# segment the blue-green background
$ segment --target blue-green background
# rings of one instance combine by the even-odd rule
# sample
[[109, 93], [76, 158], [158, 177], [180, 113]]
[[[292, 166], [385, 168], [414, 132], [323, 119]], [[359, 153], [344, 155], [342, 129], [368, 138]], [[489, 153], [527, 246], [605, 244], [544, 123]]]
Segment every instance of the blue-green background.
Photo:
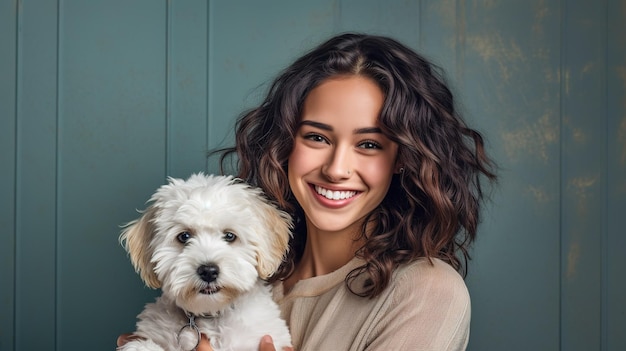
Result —
[[626, 230], [622, 221], [626, 215], [626, 0], [489, 0], [395, 1], [323, 0], [319, 1], [187, 0], [0, 0], [0, 350], [113, 350], [117, 334], [134, 330], [135, 316], [156, 293], [142, 286], [118, 240], [120, 225], [135, 218], [152, 192], [170, 176], [183, 177], [200, 170], [217, 171], [214, 160], [205, 159], [206, 150], [232, 144], [234, 117], [259, 101], [269, 80], [290, 61], [332, 34], [353, 30], [394, 36], [444, 67], [466, 119], [488, 138], [488, 150], [500, 164], [500, 185], [491, 194], [467, 278], [473, 304], [470, 350], [626, 351]]

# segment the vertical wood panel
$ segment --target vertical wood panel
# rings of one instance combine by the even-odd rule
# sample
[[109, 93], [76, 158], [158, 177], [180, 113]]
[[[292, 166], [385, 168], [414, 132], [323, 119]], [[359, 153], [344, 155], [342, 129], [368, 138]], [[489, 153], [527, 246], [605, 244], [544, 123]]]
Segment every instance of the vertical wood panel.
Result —
[[457, 51], [457, 77], [463, 112], [470, 123], [484, 133], [488, 141], [488, 148], [500, 167], [500, 183], [492, 198], [493, 202], [486, 206], [469, 270], [468, 284], [472, 298], [472, 334], [469, 350], [558, 350], [559, 316], [559, 144], [559, 93], [558, 72], [559, 66], [558, 35], [559, 1], [481, 2], [459, 1], [457, 8]]
[[604, 338], [603, 351], [621, 350], [626, 349], [626, 334], [623, 329], [626, 324], [626, 275], [624, 271], [626, 264], [626, 231], [624, 223], [624, 215], [626, 211], [626, 41], [623, 36], [626, 31], [626, 2], [621, 0], [609, 0], [607, 10], [607, 29], [608, 33], [607, 48], [607, 101], [608, 105], [607, 116], [608, 120], [607, 129], [608, 137], [607, 141], [608, 163], [607, 236], [605, 246], [605, 280], [603, 297], [605, 315], [603, 327]]
[[427, 57], [445, 71], [446, 76], [450, 82], [450, 87], [456, 97], [458, 89], [456, 85], [459, 80], [456, 73], [458, 45], [457, 41], [458, 31], [464, 29], [461, 24], [456, 21], [458, 17], [456, 12], [457, 4], [457, 0], [444, 0], [440, 1], [420, 1], [421, 6], [419, 11], [420, 13], [418, 25], [420, 29], [419, 32], [419, 40], [421, 53]]
[[152, 301], [153, 292], [145, 288], [118, 241], [120, 225], [139, 216], [135, 209], [141, 209], [154, 190], [165, 181], [166, 133], [165, 103], [166, 99], [166, 2], [149, 0], [69, 1], [62, 1], [60, 29], [60, 121], [59, 162], [60, 166], [59, 225], [59, 297], [58, 306], [59, 350], [100, 349], [113, 349], [115, 340], [120, 333], [134, 330], [135, 317], [145, 303]]
[[182, 1], [169, 1], [167, 63], [168, 85], [167, 98], [168, 132], [167, 136], [168, 144], [167, 155], [168, 161], [167, 174], [171, 176], [186, 178], [189, 174], [206, 169], [207, 138], [207, 94], [208, 78], [207, 74], [208, 60], [207, 54], [208, 38], [208, 2], [204, 0]]
[[399, 1], [395, 0], [391, 1], [363, 0], [339, 0], [338, 15], [335, 32], [354, 31], [375, 34], [387, 35], [393, 37], [416, 50], [419, 46], [420, 28], [419, 24], [420, 14], [420, 5], [421, 1]]
[[[271, 80], [294, 59], [332, 33], [336, 6], [334, 1], [296, 2], [285, 0], [277, 0], [266, 2], [235, 0], [236, 1], [210, 1], [209, 18], [209, 53], [209, 77], [208, 144], [210, 149], [233, 145], [234, 119], [242, 112], [260, 102]], [[217, 172], [215, 163], [209, 163], [209, 171]]]
[[15, 133], [16, 123], [16, 57], [17, 43], [16, 39], [17, 3], [9, 0], [1, 0], [0, 5], [0, 49], [2, 53], [0, 57], [0, 151], [0, 203], [0, 228], [2, 228], [0, 251], [0, 282], [2, 282], [0, 289], [0, 350], [14, 350], [15, 284], [15, 242], [16, 238], [15, 217], [15, 176], [16, 154], [16, 137]]
[[562, 133], [561, 137], [562, 157], [562, 205], [561, 209], [562, 227], [562, 244], [561, 345], [562, 350], [574, 350], [589, 351], [601, 349], [602, 333], [602, 251], [603, 240], [606, 229], [606, 177], [607, 173], [606, 140], [606, 30], [606, 1], [593, 2], [573, 0], [568, 1], [563, 13], [562, 72]]
[[[17, 159], [16, 258], [16, 309], [15, 330], [16, 336], [15, 349], [20, 350], [50, 349], [55, 346], [56, 314], [56, 237], [56, 208], [57, 94], [57, 1], [28, 1], [20, 3], [18, 45], [17, 134]], [[32, 331], [37, 330], [36, 338]]]

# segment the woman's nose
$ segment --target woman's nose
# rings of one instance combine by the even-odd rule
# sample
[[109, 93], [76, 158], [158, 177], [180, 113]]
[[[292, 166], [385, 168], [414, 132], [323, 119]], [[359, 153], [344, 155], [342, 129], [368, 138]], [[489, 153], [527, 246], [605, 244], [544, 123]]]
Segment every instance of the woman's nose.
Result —
[[348, 178], [352, 175], [354, 171], [351, 165], [351, 155], [348, 147], [336, 147], [330, 155], [326, 163], [322, 168], [323, 174], [331, 181], [337, 181]]

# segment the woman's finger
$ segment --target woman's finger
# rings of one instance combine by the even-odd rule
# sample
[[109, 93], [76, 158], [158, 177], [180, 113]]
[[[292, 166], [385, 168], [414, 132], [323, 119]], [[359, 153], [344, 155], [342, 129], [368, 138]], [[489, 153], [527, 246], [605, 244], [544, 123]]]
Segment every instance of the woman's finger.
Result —
[[122, 346], [131, 341], [139, 338], [139, 336], [130, 333], [126, 333], [119, 336], [118, 337], [116, 343], [118, 347]]
[[259, 351], [276, 351], [274, 346], [272, 338], [268, 335], [266, 335], [262, 337], [259, 347]]
[[205, 336], [207, 335], [202, 334], [201, 337], [201, 339], [196, 350], [197, 351], [213, 351], [209, 339]]
[[[261, 340], [259, 348], [259, 351], [276, 351], [274, 345], [272, 338], [268, 335], [265, 335]], [[285, 347], [281, 350], [284, 351], [293, 351], [295, 350], [291, 347]]]

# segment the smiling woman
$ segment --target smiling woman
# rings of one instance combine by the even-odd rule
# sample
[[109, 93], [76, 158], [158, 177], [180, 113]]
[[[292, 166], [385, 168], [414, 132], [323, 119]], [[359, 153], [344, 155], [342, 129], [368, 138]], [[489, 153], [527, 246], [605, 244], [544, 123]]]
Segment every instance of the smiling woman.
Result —
[[[359, 228], [363, 218], [379, 204], [387, 193], [395, 167], [398, 145], [384, 136], [378, 127], [378, 118], [384, 99], [381, 89], [370, 79], [358, 76], [349, 76], [327, 80], [312, 90], [305, 100], [300, 126], [296, 134], [292, 151], [288, 163], [288, 178], [293, 194], [307, 216], [307, 220], [322, 236], [336, 236], [338, 231], [350, 230], [354, 235], [348, 243], [357, 247], [363, 245], [359, 240]], [[340, 267], [330, 267], [333, 271]]]
[[468, 291], [460, 274], [465, 269], [460, 263], [468, 258], [467, 248], [476, 235], [482, 193], [481, 178], [495, 180], [491, 162], [485, 153], [481, 135], [466, 125], [455, 109], [452, 95], [435, 67], [422, 57], [392, 38], [349, 33], [334, 37], [298, 59], [275, 80], [262, 104], [241, 116], [237, 123], [236, 146], [222, 154], [222, 164], [233, 153], [238, 155], [240, 177], [264, 190], [272, 200], [297, 220], [288, 257], [270, 279], [274, 284], [274, 297], [289, 325], [295, 350], [378, 350], [401, 349], [464, 350], [468, 342], [471, 309]]

